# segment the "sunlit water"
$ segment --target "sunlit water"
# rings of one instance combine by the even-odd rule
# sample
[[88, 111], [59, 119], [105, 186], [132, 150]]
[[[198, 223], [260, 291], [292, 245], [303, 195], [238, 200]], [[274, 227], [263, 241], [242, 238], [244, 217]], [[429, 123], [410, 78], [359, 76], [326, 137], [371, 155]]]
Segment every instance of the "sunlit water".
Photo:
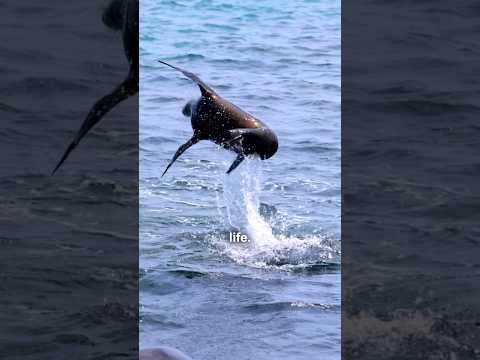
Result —
[[[176, 347], [196, 359], [340, 359], [340, 5], [339, 1], [170, 1], [146, 0], [141, 2], [141, 89], [140, 93], [141, 195], [140, 203], [141, 262], [141, 347], [164, 345]], [[187, 100], [200, 96], [198, 88], [180, 74], [156, 62], [158, 57], [196, 73], [223, 96], [264, 121], [274, 129], [279, 139], [279, 152], [267, 161], [248, 160], [228, 176], [224, 173], [236, 156], [209, 142], [202, 142], [187, 150], [162, 179], [161, 174], [177, 148], [191, 136], [190, 122], [180, 112]], [[248, 243], [229, 243], [230, 232], [239, 232], [248, 236]]]

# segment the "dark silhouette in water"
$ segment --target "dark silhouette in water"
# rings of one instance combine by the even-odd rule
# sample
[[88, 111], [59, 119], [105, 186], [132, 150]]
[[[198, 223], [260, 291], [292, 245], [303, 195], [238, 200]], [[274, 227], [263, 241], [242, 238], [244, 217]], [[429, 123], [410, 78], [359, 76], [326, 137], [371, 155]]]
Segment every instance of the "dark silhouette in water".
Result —
[[77, 134], [67, 149], [52, 173], [53, 175], [92, 127], [96, 125], [112, 108], [125, 99], [138, 93], [139, 65], [139, 44], [138, 40], [139, 12], [139, 5], [138, 0], [112, 0], [104, 12], [102, 19], [105, 25], [115, 30], [122, 30], [124, 50], [129, 64], [129, 72], [126, 78], [114, 91], [98, 100], [91, 109]]
[[159, 60], [159, 62], [179, 71], [198, 85], [202, 95], [199, 99], [188, 102], [183, 109], [183, 115], [191, 117], [191, 123], [194, 134], [190, 140], [180, 146], [162, 175], [163, 176], [180, 155], [187, 149], [201, 140], [209, 140], [221, 146], [238, 154], [237, 157], [228, 170], [227, 175], [231, 172], [249, 155], [257, 156], [263, 160], [272, 157], [278, 149], [278, 142], [276, 134], [262, 122], [221, 97], [194, 74]]

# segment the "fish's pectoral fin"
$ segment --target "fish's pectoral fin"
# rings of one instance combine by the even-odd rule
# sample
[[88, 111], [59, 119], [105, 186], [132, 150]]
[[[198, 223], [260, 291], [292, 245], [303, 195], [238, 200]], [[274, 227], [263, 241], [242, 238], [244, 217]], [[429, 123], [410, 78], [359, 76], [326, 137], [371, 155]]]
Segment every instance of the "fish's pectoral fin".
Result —
[[168, 170], [175, 161], [189, 148], [195, 144], [199, 141], [198, 137], [194, 135], [194, 136], [185, 143], [179, 147], [175, 154], [163, 173], [162, 178]]
[[243, 135], [238, 135], [230, 139], [225, 141], [224, 144], [229, 145], [227, 146], [232, 146], [233, 143], [237, 141], [242, 139], [243, 137]]
[[243, 153], [240, 153], [231, 165], [227, 172], [225, 173], [229, 174], [237, 167], [239, 166], [241, 162], [245, 159], [245, 157]]
[[238, 129], [234, 129], [228, 130], [228, 134], [227, 139], [222, 143], [225, 145], [231, 148], [233, 148], [237, 147], [238, 151], [242, 149], [242, 141], [250, 129], [236, 128]]
[[165, 62], [161, 60], [157, 61], [172, 68], [183, 73], [183, 74], [191, 80], [195, 82], [200, 88], [202, 95], [207, 96], [205, 95], [210, 95], [215, 94], [215, 91], [212, 89], [207, 85], [196, 75], [188, 71], [182, 69], [178, 67]]

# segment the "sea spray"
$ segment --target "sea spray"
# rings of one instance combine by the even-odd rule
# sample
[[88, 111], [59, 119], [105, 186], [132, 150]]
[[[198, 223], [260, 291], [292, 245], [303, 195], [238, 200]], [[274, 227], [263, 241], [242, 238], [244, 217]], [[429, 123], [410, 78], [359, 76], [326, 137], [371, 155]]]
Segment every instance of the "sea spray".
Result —
[[[260, 204], [263, 176], [263, 164], [260, 160], [248, 159], [237, 169], [229, 175], [223, 175], [223, 191], [217, 193], [217, 209], [227, 233], [227, 239], [224, 232], [214, 240], [215, 245], [222, 253], [240, 264], [256, 267], [278, 267], [282, 268], [301, 267], [325, 263], [330, 264], [339, 260], [338, 242], [329, 240], [327, 236], [321, 236], [317, 234], [287, 234], [289, 216], [280, 212], [278, 216], [268, 219], [262, 216], [260, 210]], [[232, 243], [228, 241], [228, 232], [240, 232], [248, 237], [249, 242]]]
[[237, 174], [233, 173], [224, 177], [223, 186], [223, 202], [225, 206], [226, 220], [228, 226], [245, 234], [249, 239], [253, 246], [260, 246], [263, 244], [270, 244], [276, 241], [270, 225], [259, 214], [262, 177], [262, 163], [254, 159], [248, 159], [243, 166], [239, 168]]

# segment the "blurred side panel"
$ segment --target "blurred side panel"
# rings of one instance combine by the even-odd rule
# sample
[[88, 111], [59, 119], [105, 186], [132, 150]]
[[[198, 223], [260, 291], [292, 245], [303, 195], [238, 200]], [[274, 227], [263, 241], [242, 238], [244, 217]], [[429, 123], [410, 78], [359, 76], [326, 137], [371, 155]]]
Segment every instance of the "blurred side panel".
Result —
[[[0, 359], [137, 359], [138, 355], [138, 98], [134, 89], [138, 86], [138, 1], [61, 1], [39, 2], [21, 1], [1, 1], [0, 62], [0, 165]], [[84, 121], [93, 126], [53, 176], [52, 172]], [[117, 91], [118, 99], [110, 96], [127, 78], [130, 83], [124, 93]]]
[[480, 234], [480, 189], [477, 182], [480, 177], [480, 118], [479, 95], [480, 50], [478, 21], [480, 8], [475, 1], [450, 2], [444, 1], [365, 1], [343, 0], [342, 5], [342, 226], [342, 343], [344, 359], [480, 359], [480, 269], [479, 256]]

